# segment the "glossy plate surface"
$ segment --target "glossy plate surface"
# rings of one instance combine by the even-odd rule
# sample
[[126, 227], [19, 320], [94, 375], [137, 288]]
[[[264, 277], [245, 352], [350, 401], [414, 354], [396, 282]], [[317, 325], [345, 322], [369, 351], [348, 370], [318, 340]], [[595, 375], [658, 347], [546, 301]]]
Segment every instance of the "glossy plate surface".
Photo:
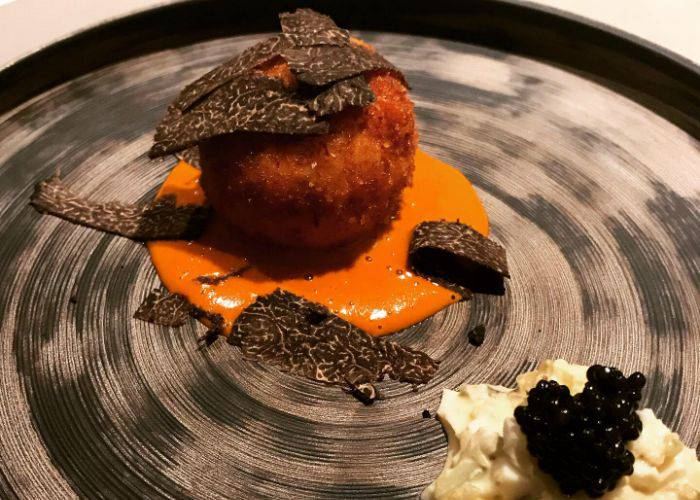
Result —
[[[175, 47], [164, 34], [160, 50], [129, 57], [54, 86], [28, 100], [16, 85], [4, 95], [18, 101], [0, 117], [0, 329], [0, 495], [30, 498], [85, 497], [334, 497], [415, 496], [442, 470], [447, 444], [437, 420], [421, 418], [423, 409], [436, 410], [442, 390], [464, 382], [512, 384], [517, 373], [533, 368], [540, 359], [559, 357], [578, 363], [602, 362], [649, 374], [646, 403], [692, 447], [700, 437], [697, 389], [700, 384], [700, 308], [698, 304], [700, 221], [700, 145], [697, 138], [698, 87], [687, 86], [694, 70], [664, 58], [669, 67], [651, 96], [639, 81], [641, 75], [590, 74], [475, 44], [418, 35], [358, 32], [405, 72], [412, 87], [423, 149], [462, 170], [475, 185], [490, 217], [493, 236], [508, 248], [512, 279], [503, 298], [478, 297], [451, 307], [394, 338], [443, 360], [435, 380], [417, 392], [393, 383], [379, 385], [386, 399], [366, 408], [337, 389], [323, 387], [244, 360], [224, 342], [199, 352], [195, 340], [204, 330], [194, 322], [174, 331], [131, 319], [142, 298], [159, 282], [143, 246], [37, 214], [27, 204], [33, 185], [59, 168], [67, 182], [81, 193], [105, 200], [144, 201], [152, 197], [175, 160], [147, 160], [154, 126], [182, 85], [256, 41], [261, 35], [225, 36], [212, 28], [210, 39]], [[487, 340], [478, 350], [467, 343], [466, 331], [481, 322], [487, 326]], [[139, 18], [120, 24], [123, 36], [108, 43], [128, 46], [130, 21], [137, 33]], [[651, 49], [639, 45], [641, 66]], [[434, 36], [453, 33], [443, 26]], [[16, 66], [0, 76], [16, 75]]]

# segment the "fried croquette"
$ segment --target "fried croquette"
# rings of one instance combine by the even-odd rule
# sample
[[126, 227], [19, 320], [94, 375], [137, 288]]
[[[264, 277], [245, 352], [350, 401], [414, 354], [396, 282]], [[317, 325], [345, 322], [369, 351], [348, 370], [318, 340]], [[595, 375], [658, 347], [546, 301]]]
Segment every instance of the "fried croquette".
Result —
[[[306, 136], [256, 133], [237, 133], [214, 137], [200, 144], [202, 174], [201, 185], [211, 205], [232, 226], [255, 238], [287, 246], [321, 248], [337, 246], [374, 234], [389, 222], [399, 209], [401, 193], [411, 183], [417, 142], [413, 105], [401, 78], [388, 70], [379, 70], [364, 75], [376, 98], [372, 104], [363, 108], [347, 109], [329, 119], [330, 130], [328, 134]], [[258, 69], [267, 75], [279, 78], [289, 87], [297, 84], [284, 59], [277, 58]]]

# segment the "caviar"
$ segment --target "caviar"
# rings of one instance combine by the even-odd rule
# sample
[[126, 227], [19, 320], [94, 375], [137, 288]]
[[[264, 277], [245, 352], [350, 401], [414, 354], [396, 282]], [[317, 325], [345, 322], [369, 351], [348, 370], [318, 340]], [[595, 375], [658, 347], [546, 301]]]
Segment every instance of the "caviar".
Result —
[[536, 459], [541, 470], [554, 478], [563, 494], [570, 495], [582, 490], [591, 497], [600, 497], [607, 491], [614, 489], [620, 477], [633, 473], [634, 456], [625, 446], [626, 442], [638, 438], [642, 429], [642, 424], [636, 412], [646, 380], [643, 374], [636, 372], [626, 378], [617, 368], [594, 365], [587, 370], [587, 382], [582, 393], [572, 396], [568, 387], [554, 381], [540, 380], [528, 394], [527, 405], [517, 407], [514, 414], [517, 422], [526, 436], [528, 451]]

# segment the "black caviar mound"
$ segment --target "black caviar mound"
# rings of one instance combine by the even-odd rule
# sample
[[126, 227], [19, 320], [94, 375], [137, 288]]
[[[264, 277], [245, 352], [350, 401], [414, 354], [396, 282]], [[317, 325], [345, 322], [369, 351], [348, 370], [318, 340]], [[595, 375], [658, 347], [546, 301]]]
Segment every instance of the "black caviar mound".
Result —
[[587, 370], [587, 382], [582, 392], [572, 396], [568, 387], [553, 381], [541, 380], [528, 394], [527, 405], [518, 406], [513, 414], [526, 437], [528, 451], [536, 459], [540, 469], [554, 478], [563, 494], [570, 495], [582, 490], [591, 497], [600, 497], [607, 491], [613, 490], [620, 478], [633, 473], [634, 455], [626, 449], [625, 442], [639, 438], [643, 425], [636, 412], [646, 380], [642, 373], [636, 372], [627, 377], [617, 368], [594, 365]]

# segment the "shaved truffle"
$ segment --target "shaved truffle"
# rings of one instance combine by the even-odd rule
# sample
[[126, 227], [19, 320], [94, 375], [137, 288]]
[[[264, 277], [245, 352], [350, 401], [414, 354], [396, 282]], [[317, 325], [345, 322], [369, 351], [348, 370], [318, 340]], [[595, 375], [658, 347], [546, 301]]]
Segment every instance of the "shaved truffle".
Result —
[[382, 380], [386, 374], [392, 379], [413, 384], [426, 384], [435, 373], [439, 364], [426, 354], [384, 339], [374, 337], [330, 312], [326, 307], [279, 289], [271, 294], [260, 297], [242, 312], [234, 324], [228, 339], [229, 343], [239, 347], [244, 356], [276, 366], [283, 371], [314, 380], [349, 387], [354, 391], [359, 391], [366, 397], [376, 397], [376, 390], [371, 384]]
[[[211, 137], [241, 131], [286, 134], [320, 134], [328, 132], [327, 116], [341, 111], [349, 106], [366, 106], [374, 100], [374, 95], [362, 76], [366, 72], [381, 69], [389, 69], [400, 75], [394, 66], [372, 49], [351, 41], [348, 32], [337, 27], [330, 18], [308, 9], [300, 9], [292, 13], [281, 14], [282, 33], [253, 46], [209, 72], [185, 88], [169, 108], [166, 116], [158, 126], [149, 155], [155, 157], [183, 150]], [[281, 57], [289, 66], [292, 73], [301, 84], [287, 87], [278, 79], [262, 75], [256, 68], [276, 57]]]
[[497, 243], [485, 237], [467, 225], [454, 222], [429, 221], [420, 223], [414, 230], [409, 248], [409, 263], [416, 273], [454, 290], [461, 294], [478, 293], [504, 294], [504, 278], [509, 276], [505, 249]]
[[240, 54], [218, 66], [184, 88], [176, 100], [171, 104], [169, 111], [174, 109], [184, 113], [195, 104], [213, 91], [242, 74], [278, 55], [280, 51], [280, 46], [287, 43], [280, 35], [265, 40], [245, 50]]
[[233, 269], [226, 273], [225, 274], [207, 275], [198, 276], [196, 279], [199, 283], [209, 285], [218, 285], [228, 280], [228, 279], [242, 276], [245, 272], [249, 270], [252, 266], [251, 264], [245, 264], [239, 268]]
[[219, 334], [223, 332], [224, 321], [221, 315], [205, 311], [193, 305], [182, 295], [169, 293], [166, 288], [162, 287], [153, 290], [144, 300], [134, 314], [134, 318], [144, 321], [163, 326], [181, 327], [190, 317], [200, 321], [208, 326], [210, 330]]
[[[325, 307], [280, 289], [268, 295], [260, 297], [240, 314], [228, 336], [228, 343], [238, 347], [245, 357], [275, 366], [285, 372], [330, 384], [339, 385], [365, 404], [372, 402], [379, 395], [373, 383], [381, 381], [387, 375], [392, 379], [416, 385], [426, 383], [434, 376], [439, 364], [423, 352], [380, 338], [375, 338], [332, 313]], [[191, 317], [206, 324], [210, 329], [199, 339], [209, 345], [223, 333], [224, 321], [220, 315], [207, 312], [193, 305], [182, 295], [169, 293], [164, 287], [151, 291], [133, 316], [138, 319], [164, 326], [180, 327]]]
[[293, 12], [287, 12], [279, 14], [280, 23], [283, 33], [287, 34], [292, 33], [313, 33], [331, 30], [344, 31], [339, 29], [335, 23], [330, 17], [307, 8], [301, 8]]
[[258, 75], [245, 75], [231, 81], [210, 94], [203, 102], [184, 115], [174, 109], [156, 129], [155, 142], [150, 154], [158, 156], [194, 146], [198, 142], [214, 136], [238, 131], [298, 134], [320, 133], [328, 131], [328, 124], [324, 122], [317, 122], [306, 105], [295, 98], [291, 90], [285, 88], [279, 79]]
[[53, 215], [73, 223], [140, 241], [170, 239], [194, 239], [198, 237], [205, 225], [209, 210], [201, 206], [191, 205], [177, 206], [175, 196], [163, 196], [149, 204], [138, 205], [115, 202], [98, 203], [77, 195], [66, 186], [57, 175], [37, 184], [30, 202], [37, 211]]
[[296, 47], [287, 49], [282, 55], [289, 65], [291, 70], [300, 81], [315, 86], [320, 86], [351, 77], [364, 72], [380, 69], [394, 69], [393, 65], [376, 52], [370, 52], [366, 48], [350, 44], [346, 46], [320, 46]]
[[147, 296], [134, 314], [134, 318], [144, 321], [164, 326], [178, 327], [184, 325], [190, 317], [190, 311], [192, 307], [188, 300], [184, 296], [177, 294], [171, 294], [164, 288], [155, 289]]
[[308, 107], [318, 116], [323, 116], [337, 113], [350, 106], [363, 107], [368, 105], [375, 101], [375, 96], [366, 80], [361, 76], [356, 76], [333, 84], [330, 88], [317, 96], [308, 103]]
[[338, 28], [334, 21], [329, 17], [309, 9], [298, 9], [292, 13], [283, 13], [279, 15], [283, 36], [295, 46], [322, 45], [348, 45], [349, 34], [346, 30]]
[[195, 145], [178, 153], [176, 156], [178, 160], [183, 161], [196, 168], [200, 168], [200, 156], [199, 147]]

